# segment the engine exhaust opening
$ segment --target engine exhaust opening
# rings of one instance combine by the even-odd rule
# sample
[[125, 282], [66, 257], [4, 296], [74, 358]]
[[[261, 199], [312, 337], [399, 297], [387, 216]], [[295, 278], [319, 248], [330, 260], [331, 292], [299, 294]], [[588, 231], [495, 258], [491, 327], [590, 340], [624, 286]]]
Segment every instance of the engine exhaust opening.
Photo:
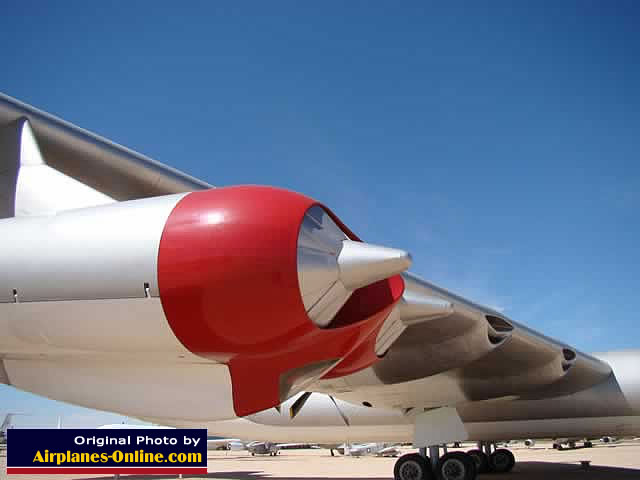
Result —
[[485, 317], [490, 326], [497, 332], [502, 333], [509, 333], [513, 331], [514, 327], [508, 322], [504, 319], [499, 317], [490, 315], [486, 315]]
[[513, 330], [513, 326], [505, 320], [499, 317], [490, 315], [486, 315], [485, 317], [488, 324], [487, 335], [490, 343], [495, 346], [499, 345], [509, 338]]

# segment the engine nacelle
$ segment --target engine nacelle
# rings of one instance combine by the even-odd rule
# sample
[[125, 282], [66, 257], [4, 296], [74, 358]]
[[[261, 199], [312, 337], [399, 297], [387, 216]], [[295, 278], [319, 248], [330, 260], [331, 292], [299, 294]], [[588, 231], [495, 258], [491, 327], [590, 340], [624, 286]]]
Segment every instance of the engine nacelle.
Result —
[[[305, 195], [269, 187], [244, 186], [165, 196], [63, 212], [52, 216], [0, 220], [0, 346], [4, 351], [39, 357], [79, 355], [100, 358], [103, 363], [96, 375], [106, 373], [111, 358], [131, 357], [133, 362], [194, 363], [193, 357], [209, 365], [223, 365], [229, 371], [233, 410], [238, 417], [275, 406], [322, 376], [347, 374], [367, 367], [377, 360], [374, 347], [378, 330], [403, 293], [404, 285], [399, 273], [409, 267], [410, 258], [406, 252], [364, 244], [331, 212]], [[17, 382], [19, 366], [12, 363], [7, 369], [10, 381], [17, 386], [58, 399], [63, 393], [38, 390], [38, 384]], [[79, 394], [65, 393], [63, 400], [126, 413], [127, 407], [84, 401]]]
[[[233, 384], [234, 407], [241, 416], [278, 404], [337, 366], [347, 356], [353, 370], [365, 368], [377, 360], [374, 349], [375, 333], [403, 292], [403, 281], [397, 274], [409, 266], [406, 254], [388, 249], [380, 253], [358, 244], [358, 239], [330, 212], [309, 198], [289, 191], [266, 187], [235, 187], [192, 193], [179, 202], [169, 218], [161, 239], [158, 262], [158, 278], [163, 309], [175, 334], [191, 352], [229, 365]], [[344, 251], [355, 249], [344, 258]]]

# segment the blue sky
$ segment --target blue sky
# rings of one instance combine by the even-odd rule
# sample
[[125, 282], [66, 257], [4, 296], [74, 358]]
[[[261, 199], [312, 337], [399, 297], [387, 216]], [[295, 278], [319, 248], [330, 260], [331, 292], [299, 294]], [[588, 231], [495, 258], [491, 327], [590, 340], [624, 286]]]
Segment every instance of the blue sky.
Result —
[[[587, 352], [640, 347], [640, 316], [637, 312], [640, 266], [640, 62], [640, 8], [636, 2], [401, 2], [185, 2], [177, 9], [174, 2], [7, 2], [0, 17], [0, 42], [3, 46], [1, 91], [219, 186], [243, 183], [273, 184], [304, 192], [326, 203], [366, 241], [408, 249], [414, 255], [414, 272], [472, 299], [500, 309], [514, 319]], [[16, 423], [55, 425], [58, 414], [66, 425], [92, 425], [120, 419], [52, 402], [1, 387], [0, 410], [31, 412]]]

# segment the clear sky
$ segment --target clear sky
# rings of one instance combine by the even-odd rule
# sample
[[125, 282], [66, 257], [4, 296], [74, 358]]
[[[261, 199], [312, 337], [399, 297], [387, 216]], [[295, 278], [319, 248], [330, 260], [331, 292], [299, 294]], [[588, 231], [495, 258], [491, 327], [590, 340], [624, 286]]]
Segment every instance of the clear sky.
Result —
[[[329, 205], [364, 240], [412, 251], [415, 272], [470, 299], [498, 308], [516, 320], [585, 351], [640, 348], [640, 249], [640, 3], [631, 1], [601, 2], [583, 0], [574, 2], [356, 2], [223, 2], [120, 2], [5, 2], [0, 17], [0, 90], [218, 186], [242, 183], [272, 184], [304, 192]], [[0, 387], [0, 410], [31, 412], [17, 424], [55, 425], [58, 414], [66, 425], [92, 425], [120, 419], [47, 401]]]

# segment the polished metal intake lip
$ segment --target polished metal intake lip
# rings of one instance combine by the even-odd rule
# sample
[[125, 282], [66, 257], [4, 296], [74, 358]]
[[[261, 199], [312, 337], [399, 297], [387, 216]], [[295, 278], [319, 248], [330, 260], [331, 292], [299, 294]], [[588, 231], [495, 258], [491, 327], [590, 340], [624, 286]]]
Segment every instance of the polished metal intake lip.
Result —
[[409, 268], [411, 261], [410, 253], [401, 250], [350, 240], [345, 233], [322, 207], [315, 205], [306, 212], [299, 231], [297, 250], [297, 262], [299, 287], [306, 312], [315, 325], [321, 328], [327, 327], [355, 290], [401, 273]]

